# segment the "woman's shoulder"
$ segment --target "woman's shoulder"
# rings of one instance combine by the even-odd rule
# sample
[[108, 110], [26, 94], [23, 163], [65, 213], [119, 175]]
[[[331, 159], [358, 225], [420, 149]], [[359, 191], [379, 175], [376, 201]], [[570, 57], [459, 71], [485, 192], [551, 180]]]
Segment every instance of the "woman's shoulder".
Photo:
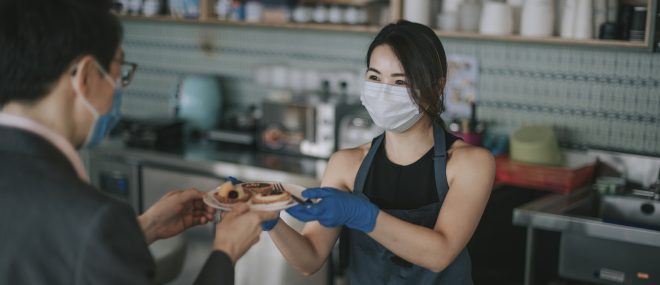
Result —
[[324, 177], [323, 182], [324, 185], [331, 185], [340, 189], [343, 189], [351, 191], [354, 184], [355, 178], [362, 161], [368, 152], [371, 145], [371, 142], [352, 148], [343, 149], [336, 152], [330, 157]]
[[469, 144], [458, 139], [451, 147], [448, 152], [447, 172], [458, 173], [491, 172], [495, 172], [495, 160], [492, 154], [487, 149]]
[[355, 164], [359, 165], [367, 154], [371, 146], [371, 142], [369, 142], [353, 148], [348, 148], [339, 150], [334, 153], [331, 157], [329, 163], [332, 164], [337, 164], [345, 166], [348, 165], [355, 165]]

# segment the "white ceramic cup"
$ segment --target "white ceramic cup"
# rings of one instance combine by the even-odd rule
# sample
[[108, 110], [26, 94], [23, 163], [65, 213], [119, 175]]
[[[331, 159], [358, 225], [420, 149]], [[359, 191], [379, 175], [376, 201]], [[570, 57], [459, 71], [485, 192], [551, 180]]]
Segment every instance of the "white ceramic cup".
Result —
[[328, 10], [328, 22], [336, 24], [342, 23], [343, 21], [343, 9], [336, 5], [332, 5]]
[[303, 6], [298, 6], [293, 10], [292, 15], [292, 17], [295, 22], [306, 23], [304, 22], [309, 22], [312, 20], [313, 10], [311, 7]]
[[313, 17], [314, 22], [320, 23], [324, 23], [327, 22], [328, 18], [328, 10], [325, 6], [321, 5], [318, 5], [314, 10], [312, 19]]
[[160, 1], [158, 0], [146, 0], [143, 5], [143, 14], [146, 16], [154, 16], [159, 13], [160, 7]]
[[248, 22], [260, 22], [262, 18], [263, 9], [263, 5], [259, 2], [255, 1], [248, 1], [245, 5], [245, 20]]
[[483, 7], [481, 15], [479, 32], [482, 34], [493, 35], [509, 35], [513, 33], [513, 12], [510, 6], [504, 3], [496, 2], [486, 2]]
[[466, 32], [477, 32], [479, 28], [479, 24], [481, 11], [481, 4], [475, 1], [469, 1], [460, 3], [459, 12], [459, 30]]
[[413, 22], [419, 23], [428, 26], [430, 23], [431, 12], [430, 14], [431, 0], [405, 0], [403, 10], [404, 15], [404, 19]]
[[458, 28], [458, 16], [456, 12], [444, 12], [437, 15], [437, 24], [439, 29], [443, 31], [449, 31], [447, 32], [456, 31]]
[[359, 10], [354, 6], [350, 6], [345, 9], [343, 17], [344, 22], [348, 24], [358, 24], [360, 20]]
[[552, 36], [554, 28], [554, 6], [553, 0], [526, 0], [522, 10], [521, 27], [521, 35], [532, 37], [543, 37]]

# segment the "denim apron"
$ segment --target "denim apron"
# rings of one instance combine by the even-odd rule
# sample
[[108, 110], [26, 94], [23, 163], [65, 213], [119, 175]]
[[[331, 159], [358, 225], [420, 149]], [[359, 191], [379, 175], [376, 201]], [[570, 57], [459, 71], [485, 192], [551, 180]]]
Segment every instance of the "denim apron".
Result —
[[[350, 285], [383, 284], [449, 284], [453, 285], [472, 284], [471, 273], [471, 264], [467, 249], [463, 249], [453, 262], [440, 273], [435, 273], [429, 270], [411, 263], [397, 256], [366, 234], [360, 231], [344, 228], [348, 232], [342, 235], [348, 238], [348, 280]], [[435, 182], [439, 201], [416, 209], [405, 210], [391, 209], [380, 209], [385, 212], [404, 221], [429, 228], [433, 228], [448, 189], [448, 183], [446, 177], [446, 154], [445, 132], [441, 127], [434, 126], [434, 156]], [[367, 176], [375, 155], [383, 140], [384, 133], [373, 140], [371, 148], [361, 164], [356, 177], [353, 194], [367, 198], [363, 191]]]

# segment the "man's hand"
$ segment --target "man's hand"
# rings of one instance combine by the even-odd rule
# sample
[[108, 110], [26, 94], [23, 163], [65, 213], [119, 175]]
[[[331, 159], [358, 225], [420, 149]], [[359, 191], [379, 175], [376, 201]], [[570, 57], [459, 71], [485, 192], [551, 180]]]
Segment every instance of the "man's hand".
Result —
[[215, 209], [207, 206], [203, 203], [202, 198], [206, 193], [193, 189], [182, 190], [169, 192], [153, 205], [142, 215], [137, 218], [146, 238], [148, 244], [160, 239], [172, 237], [195, 225], [204, 224], [213, 220]]
[[247, 250], [258, 241], [261, 233], [261, 224], [264, 220], [273, 218], [273, 213], [269, 212], [263, 212], [249, 211], [249, 207], [245, 203], [240, 203], [232, 208], [231, 212], [224, 213], [221, 222], [216, 225], [216, 235], [213, 248], [225, 252], [231, 259], [234, 264], [240, 257], [244, 255]]

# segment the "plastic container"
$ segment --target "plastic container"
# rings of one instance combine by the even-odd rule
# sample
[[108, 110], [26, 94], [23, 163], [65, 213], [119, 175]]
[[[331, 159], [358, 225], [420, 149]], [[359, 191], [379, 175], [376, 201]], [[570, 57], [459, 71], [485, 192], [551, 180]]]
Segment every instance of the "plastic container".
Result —
[[589, 156], [580, 154], [566, 153], [567, 161], [565, 165], [558, 167], [540, 165], [523, 163], [510, 160], [506, 155], [496, 157], [496, 183], [528, 188], [551, 191], [563, 194], [568, 193], [584, 185], [591, 183], [593, 179], [596, 162], [596, 158]]

